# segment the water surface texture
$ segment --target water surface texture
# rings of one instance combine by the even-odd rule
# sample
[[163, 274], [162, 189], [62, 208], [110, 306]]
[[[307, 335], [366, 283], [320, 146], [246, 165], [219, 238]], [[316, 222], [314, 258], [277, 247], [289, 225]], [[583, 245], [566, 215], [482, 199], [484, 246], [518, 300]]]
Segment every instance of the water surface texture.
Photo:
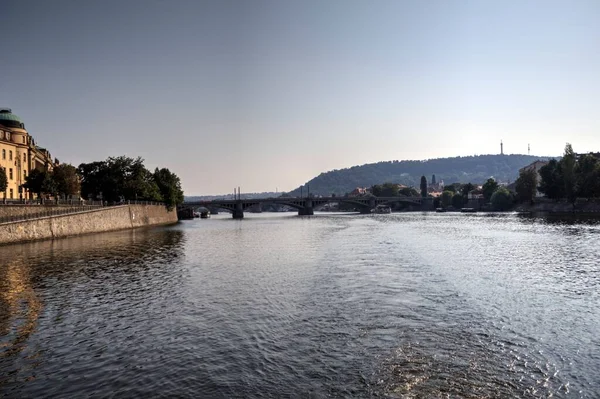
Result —
[[600, 398], [600, 250], [600, 225], [592, 221], [565, 221], [525, 218], [514, 215], [411, 214], [369, 216], [324, 214], [311, 217], [272, 214], [248, 215], [244, 221], [234, 221], [225, 215], [206, 220], [187, 221], [171, 227], [110, 233], [0, 248], [0, 396], [20, 398], [127, 397], [199, 397], [232, 398], [261, 397], [320, 398], [325, 397], [456, 398], [555, 397]]

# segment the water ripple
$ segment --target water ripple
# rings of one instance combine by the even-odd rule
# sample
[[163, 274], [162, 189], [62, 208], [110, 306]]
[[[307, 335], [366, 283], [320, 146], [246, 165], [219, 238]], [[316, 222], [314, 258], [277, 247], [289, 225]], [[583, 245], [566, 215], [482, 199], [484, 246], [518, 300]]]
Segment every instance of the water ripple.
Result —
[[411, 214], [363, 216], [326, 214], [302, 218], [286, 215], [251, 215], [244, 221], [233, 221], [226, 216], [186, 222], [173, 227], [104, 234], [0, 248], [0, 395], [11, 397], [220, 397], [224, 398], [339, 397], [433, 398], [576, 397], [600, 397], [599, 309], [600, 255], [596, 250], [600, 224], [593, 221], [569, 221], [524, 218], [517, 215]]

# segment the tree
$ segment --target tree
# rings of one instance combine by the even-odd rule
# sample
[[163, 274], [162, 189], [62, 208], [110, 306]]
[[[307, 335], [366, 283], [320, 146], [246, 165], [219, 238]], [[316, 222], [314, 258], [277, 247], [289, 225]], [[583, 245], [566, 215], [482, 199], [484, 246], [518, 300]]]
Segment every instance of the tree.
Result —
[[454, 194], [452, 191], [446, 191], [446, 190], [442, 192], [441, 197], [441, 202], [443, 207], [449, 207], [452, 202], [452, 198]]
[[139, 157], [135, 159], [129, 157], [121, 156], [119, 157], [111, 157], [104, 161], [89, 163], [91, 164], [81, 164], [78, 169], [81, 179], [81, 192], [84, 197], [90, 196], [98, 199], [102, 193], [102, 199], [107, 201], [114, 202], [122, 200], [144, 200], [161, 201], [162, 197], [158, 186], [153, 174], [144, 167], [143, 163], [143, 159]]
[[575, 170], [577, 192], [577, 196], [583, 198], [593, 198], [600, 195], [600, 163], [595, 156], [588, 154], [580, 157], [576, 165]]
[[171, 172], [166, 168], [160, 169], [156, 168], [154, 174], [154, 180], [158, 188], [164, 202], [168, 209], [171, 209], [184, 201], [184, 196], [179, 177], [175, 174]]
[[398, 184], [390, 183], [385, 183], [381, 185], [376, 185], [372, 186], [372, 191], [373, 195], [377, 197], [393, 197], [398, 196], [399, 190]]
[[453, 195], [451, 202], [453, 207], [459, 209], [463, 207], [465, 198], [461, 193], [457, 193]]
[[552, 158], [546, 165], [541, 167], [539, 172], [541, 179], [539, 183], [539, 191], [545, 194], [546, 197], [552, 199], [559, 199], [564, 197], [565, 186], [563, 180], [561, 164]]
[[79, 178], [77, 173], [77, 169], [73, 165], [67, 164], [60, 164], [53, 168], [52, 175], [56, 184], [56, 188], [57, 192], [61, 195], [68, 196], [74, 196], [80, 194], [81, 187]]
[[5, 193], [7, 189], [8, 183], [7, 175], [6, 174], [6, 170], [4, 167], [0, 167], [0, 192], [1, 192]]
[[564, 154], [560, 162], [562, 169], [563, 179], [565, 191], [565, 195], [568, 201], [574, 204], [577, 196], [576, 187], [575, 169], [576, 161], [576, 157], [571, 145], [572, 144], [567, 143], [565, 147]]
[[493, 194], [498, 188], [498, 184], [493, 178], [489, 178], [483, 185], [482, 189], [484, 197], [486, 202], [491, 201], [491, 198]]
[[512, 201], [510, 192], [504, 187], [500, 187], [492, 194], [491, 198], [491, 202], [494, 209], [498, 211], [504, 211], [509, 209], [511, 205]]
[[33, 169], [26, 178], [26, 182], [22, 186], [26, 189], [33, 193], [37, 194], [38, 198], [42, 197], [44, 181], [46, 177], [46, 172], [37, 169]]
[[444, 187], [444, 191], [450, 191], [454, 193], [460, 192], [462, 185], [459, 183], [456, 182], [445, 186]]
[[104, 191], [110, 186], [110, 182], [108, 180], [108, 170], [106, 161], [98, 161], [90, 163], [81, 163], [78, 168], [78, 173], [80, 177], [81, 187], [81, 196], [85, 198], [99, 198], [101, 193], [104, 197]]
[[466, 183], [468, 184], [464, 184], [461, 188], [461, 192], [464, 199], [464, 200], [468, 200], [469, 193], [475, 189], [475, 186], [471, 183]]
[[518, 179], [517, 179], [515, 188], [517, 195], [518, 199], [523, 202], [533, 202], [536, 195], [537, 189], [537, 172], [533, 169], [527, 169], [521, 171]]
[[399, 188], [398, 195], [399, 195], [411, 197], [418, 197], [419, 195], [419, 193], [415, 188], [411, 187], [404, 187], [400, 189]]
[[53, 196], [56, 196], [58, 192], [57, 189], [57, 184], [53, 177], [54, 176], [50, 173], [44, 172], [44, 177], [42, 181], [41, 188], [41, 192], [47, 194], [49, 194]]
[[426, 177], [423, 175], [421, 178], [420, 187], [421, 191], [421, 195], [423, 198], [427, 197], [427, 186], [428, 186]]

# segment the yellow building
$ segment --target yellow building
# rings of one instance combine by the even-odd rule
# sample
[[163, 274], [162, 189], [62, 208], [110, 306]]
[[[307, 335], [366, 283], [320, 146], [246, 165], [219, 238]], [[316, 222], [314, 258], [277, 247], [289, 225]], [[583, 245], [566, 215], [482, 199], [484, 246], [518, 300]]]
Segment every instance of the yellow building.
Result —
[[6, 192], [4, 194], [4, 199], [32, 199], [34, 195], [21, 188], [21, 185], [25, 183], [25, 180], [31, 170], [36, 169], [48, 171], [52, 170], [54, 164], [50, 153], [46, 150], [35, 145], [35, 142], [25, 129], [25, 125], [19, 117], [12, 113], [10, 109], [2, 108], [0, 111], [0, 166], [4, 168], [6, 172], [8, 183]]

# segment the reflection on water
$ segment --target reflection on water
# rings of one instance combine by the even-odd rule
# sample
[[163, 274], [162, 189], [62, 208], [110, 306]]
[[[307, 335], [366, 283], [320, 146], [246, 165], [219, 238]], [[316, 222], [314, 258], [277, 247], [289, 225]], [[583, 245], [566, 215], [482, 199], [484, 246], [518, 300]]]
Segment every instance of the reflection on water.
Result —
[[0, 341], [0, 358], [7, 358], [22, 349], [30, 335], [35, 329], [41, 308], [41, 302], [32, 287], [28, 269], [22, 267], [24, 262], [20, 258], [12, 259], [4, 257], [5, 266], [0, 269], [0, 337], [3, 337]]
[[512, 215], [416, 214], [383, 215], [322, 215], [302, 217], [261, 214], [237, 222], [226, 216], [186, 222], [172, 227], [104, 234], [0, 248], [0, 393], [12, 397], [224, 397], [389, 397], [393, 398], [600, 397], [599, 313], [600, 255], [597, 249], [600, 226], [596, 221], [561, 221]]
[[46, 309], [45, 319], [52, 313], [55, 321], [59, 321], [65, 315], [73, 312], [71, 295], [80, 290], [75, 286], [80, 285], [81, 299], [95, 300], [86, 296], [90, 280], [107, 281], [107, 274], [128, 273], [135, 279], [143, 278], [143, 270], [150, 267], [165, 266], [181, 255], [182, 231], [157, 232], [143, 229], [109, 234], [90, 235], [62, 240], [36, 242], [26, 244], [0, 247], [0, 339], [0, 386], [35, 380], [36, 370], [48, 348], [31, 343], [30, 337], [39, 327], [40, 316], [46, 298], [52, 303], [51, 309]]

